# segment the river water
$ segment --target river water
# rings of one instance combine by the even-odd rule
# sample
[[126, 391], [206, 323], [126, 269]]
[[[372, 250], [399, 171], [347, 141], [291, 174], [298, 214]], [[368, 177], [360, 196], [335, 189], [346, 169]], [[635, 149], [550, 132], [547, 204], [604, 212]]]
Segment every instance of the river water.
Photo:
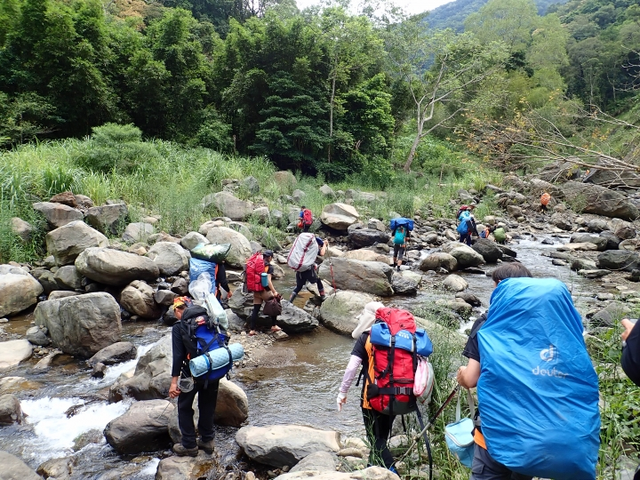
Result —
[[[99, 399], [120, 374], [134, 368], [136, 360], [110, 367], [102, 380], [93, 379], [84, 364], [68, 356], [59, 356], [49, 372], [33, 373], [34, 360], [25, 362], [6, 375], [24, 377], [28, 382], [16, 386], [14, 393], [20, 398], [23, 411], [29, 416], [24, 424], [0, 428], [0, 448], [18, 456], [33, 468], [50, 459], [66, 456], [78, 452], [73, 478], [81, 479], [100, 478], [103, 473], [118, 469], [122, 477], [142, 480], [153, 479], [160, 457], [171, 452], [134, 458], [118, 456], [105, 442], [101, 432], [109, 421], [125, 412], [131, 403], [125, 401], [111, 404]], [[310, 333], [294, 336], [286, 341], [273, 343], [271, 350], [278, 361], [258, 368], [234, 370], [232, 380], [240, 384], [247, 393], [250, 409], [248, 424], [260, 426], [274, 424], [298, 424], [339, 431], [348, 436], [364, 436], [355, 386], [343, 411], [337, 412], [335, 401], [340, 381], [354, 341], [321, 327]], [[549, 236], [526, 237], [509, 246], [517, 252], [519, 260], [537, 276], [552, 276], [565, 282], [577, 300], [576, 305], [584, 314], [582, 303], [592, 297], [593, 283], [578, 276], [567, 267], [553, 265], [546, 254], [569, 239], [554, 237], [555, 245], [545, 245], [540, 242]], [[124, 322], [122, 338], [138, 345], [138, 357], [150, 349], [169, 328], [143, 323]], [[469, 284], [469, 291], [478, 297], [486, 308], [493, 286], [491, 279], [485, 275], [460, 273]], [[415, 297], [394, 297], [389, 300], [395, 304], [411, 309], [439, 298], [451, 298], [451, 294], [427, 291]], [[234, 451], [234, 428], [221, 428], [217, 433], [218, 450], [223, 456]], [[5, 332], [24, 334], [33, 317], [26, 316], [4, 325]], [[287, 276], [276, 288], [284, 294], [289, 292], [294, 280]]]

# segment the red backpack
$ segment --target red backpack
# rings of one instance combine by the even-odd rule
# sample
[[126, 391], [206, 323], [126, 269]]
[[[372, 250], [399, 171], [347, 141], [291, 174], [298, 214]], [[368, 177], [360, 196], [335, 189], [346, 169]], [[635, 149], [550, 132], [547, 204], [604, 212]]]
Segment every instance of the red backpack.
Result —
[[311, 210], [309, 209], [304, 209], [303, 212], [303, 219], [304, 225], [309, 226], [313, 224], [313, 215]]
[[245, 279], [247, 291], [252, 292], [259, 292], [265, 290], [261, 283], [261, 275], [265, 270], [265, 266], [262, 254], [259, 252], [255, 252], [249, 259], [246, 264], [245, 271]]
[[[400, 348], [380, 346], [371, 342], [371, 333], [364, 346], [369, 356], [369, 363], [365, 381], [364, 408], [371, 408], [384, 414], [393, 415], [402, 415], [415, 411], [417, 407], [416, 400], [413, 390], [418, 359], [415, 350], [411, 352]], [[416, 333], [416, 324], [413, 315], [406, 310], [391, 308], [379, 308], [376, 313], [376, 323], [383, 322], [387, 324], [392, 338], [402, 329], [412, 335]], [[395, 345], [395, 338], [390, 344]]]

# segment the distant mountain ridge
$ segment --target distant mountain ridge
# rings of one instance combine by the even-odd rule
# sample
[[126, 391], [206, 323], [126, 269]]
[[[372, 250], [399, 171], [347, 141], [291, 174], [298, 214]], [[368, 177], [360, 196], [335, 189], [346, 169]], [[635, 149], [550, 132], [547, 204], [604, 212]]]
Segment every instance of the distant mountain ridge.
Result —
[[[464, 23], [468, 15], [477, 11], [489, 1], [487, 0], [457, 0], [441, 6], [429, 12], [425, 20], [429, 28], [438, 30], [450, 28], [457, 32], [462, 32], [464, 29]], [[534, 0], [540, 15], [544, 15], [551, 4], [565, 4], [568, 0]]]

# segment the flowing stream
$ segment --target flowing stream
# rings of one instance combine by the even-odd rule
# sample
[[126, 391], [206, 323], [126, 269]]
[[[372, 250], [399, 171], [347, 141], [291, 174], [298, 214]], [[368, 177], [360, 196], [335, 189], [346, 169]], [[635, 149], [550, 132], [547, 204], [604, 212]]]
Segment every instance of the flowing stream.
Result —
[[[104, 440], [102, 432], [108, 422], [126, 411], [131, 402], [126, 401], [110, 404], [103, 400], [105, 392], [120, 374], [133, 369], [137, 359], [110, 367], [102, 380], [93, 379], [84, 363], [62, 354], [54, 362], [52, 368], [43, 373], [33, 373], [34, 360], [25, 362], [5, 376], [25, 377], [26, 382], [16, 384], [12, 392], [20, 398], [23, 410], [28, 416], [24, 424], [0, 428], [0, 448], [18, 456], [34, 469], [47, 460], [67, 456], [79, 451], [78, 459], [73, 469], [73, 478], [83, 479], [100, 478], [103, 473], [118, 469], [121, 478], [145, 480], [154, 478], [159, 459], [155, 456], [119, 457]], [[341, 413], [337, 412], [335, 398], [353, 343], [352, 338], [338, 335], [322, 327], [311, 333], [291, 337], [286, 342], [275, 342], [271, 348], [277, 361], [270, 363], [267, 359], [260, 368], [235, 369], [233, 378], [247, 392], [250, 408], [248, 423], [252, 425], [299, 424], [339, 431], [347, 435], [364, 436], [356, 389], [352, 388], [347, 404]], [[566, 266], [555, 266], [545, 254], [569, 239], [540, 235], [519, 240], [508, 246], [517, 252], [519, 260], [537, 276], [557, 277], [568, 285], [580, 311], [592, 296], [593, 283], [578, 276]], [[169, 328], [145, 323], [125, 322], [123, 326], [123, 339], [138, 345], [138, 358], [155, 344]], [[479, 297], [486, 309], [494, 283], [486, 275], [461, 273], [469, 283], [468, 291]], [[392, 297], [389, 302], [411, 309], [437, 298], [451, 298], [451, 294], [426, 291], [415, 297]], [[217, 432], [218, 451], [223, 458], [234, 451], [235, 428], [219, 428]], [[6, 333], [24, 334], [33, 319], [31, 315], [4, 324]], [[278, 284], [278, 290], [287, 295], [295, 281], [291, 275]], [[553, 238], [555, 245], [541, 244], [544, 238]]]

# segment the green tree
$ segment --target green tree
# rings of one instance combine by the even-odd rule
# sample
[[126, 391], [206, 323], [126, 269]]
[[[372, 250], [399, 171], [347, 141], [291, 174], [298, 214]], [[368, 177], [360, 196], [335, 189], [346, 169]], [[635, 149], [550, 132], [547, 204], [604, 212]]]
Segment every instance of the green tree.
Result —
[[533, 0], [489, 0], [478, 12], [470, 15], [465, 22], [465, 31], [474, 33], [481, 43], [487, 44], [493, 41], [500, 41], [505, 43], [512, 52], [525, 50], [531, 40], [531, 33], [536, 25], [537, 11]]

